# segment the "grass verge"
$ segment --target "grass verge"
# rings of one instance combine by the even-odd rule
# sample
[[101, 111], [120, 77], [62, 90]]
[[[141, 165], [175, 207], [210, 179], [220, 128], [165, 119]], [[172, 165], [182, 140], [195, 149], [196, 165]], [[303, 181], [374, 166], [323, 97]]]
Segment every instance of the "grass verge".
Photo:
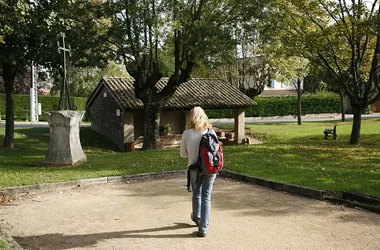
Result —
[[[361, 145], [355, 146], [348, 144], [351, 130], [352, 122], [338, 122], [337, 131], [338, 136], [337, 140], [324, 140], [323, 129], [333, 127], [332, 122], [308, 122], [300, 126], [294, 123], [264, 124], [246, 125], [247, 132], [261, 139], [265, 143], [256, 145], [224, 146], [225, 168], [240, 173], [277, 181], [332, 191], [352, 191], [380, 197], [380, 152], [379, 148], [380, 140], [380, 119], [362, 120]], [[128, 153], [118, 152], [116, 148], [109, 140], [87, 128], [82, 128], [80, 133], [82, 146], [89, 160], [80, 166], [48, 167], [41, 165], [48, 148], [49, 140], [49, 132], [47, 128], [34, 128], [32, 129], [17, 129], [15, 135], [15, 149], [0, 148], [0, 187], [6, 187], [74, 180], [88, 178], [185, 169], [187, 160], [179, 158], [179, 149], [175, 148]], [[4, 130], [0, 130], [0, 141], [4, 141]]]
[[[41, 165], [48, 150], [50, 136], [48, 128], [31, 128], [29, 129], [16, 129], [15, 136], [14, 149], [10, 149], [0, 148], [0, 187], [18, 186], [45, 183], [75, 180], [87, 178], [133, 174], [139, 173], [156, 172], [184, 169], [186, 165], [186, 160], [179, 158], [178, 149], [171, 149], [143, 151], [138, 151], [131, 153], [118, 152], [118, 150], [112, 142], [88, 128], [81, 128], [80, 134], [82, 146], [89, 160], [79, 166], [50, 167]], [[1, 135], [0, 140], [5, 139]]]
[[4, 250], [9, 249], [8, 246], [4, 241], [0, 240], [0, 249]]

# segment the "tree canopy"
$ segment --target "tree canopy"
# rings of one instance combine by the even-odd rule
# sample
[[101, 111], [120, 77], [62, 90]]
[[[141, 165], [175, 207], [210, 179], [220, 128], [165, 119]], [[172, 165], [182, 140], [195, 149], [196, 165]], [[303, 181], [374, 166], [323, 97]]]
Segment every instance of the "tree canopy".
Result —
[[273, 18], [278, 20], [277, 25], [282, 29], [281, 33], [283, 47], [291, 48], [291, 54], [300, 55], [318, 63], [327, 70], [336, 83], [342, 88], [349, 99], [354, 112], [354, 121], [350, 140], [350, 144], [358, 144], [360, 140], [361, 113], [371, 104], [380, 98], [379, 63], [378, 58], [380, 50], [379, 5], [377, 0], [369, 2], [362, 1], [328, 0], [314, 0], [310, 1], [294, 0], [289, 1], [277, 0], [271, 9]]
[[[161, 111], [166, 101], [182, 83], [186, 82], [190, 77], [196, 64], [201, 61], [207, 63], [212, 61], [226, 51], [233, 49], [236, 45], [233, 35], [234, 26], [240, 21], [259, 12], [260, 5], [256, 1], [216, 0], [210, 1], [200, 0], [178, 1], [137, 0], [135, 1], [105, 1], [103, 11], [106, 17], [111, 20], [106, 38], [115, 56], [122, 59], [130, 75], [134, 77], [134, 88], [135, 94], [144, 104], [145, 124], [143, 149], [156, 148], [160, 146], [159, 134], [158, 130]], [[164, 65], [172, 68], [164, 70], [168, 75], [169, 79], [165, 87], [161, 90], [157, 90], [156, 83], [163, 77], [164, 71], [160, 68]], [[171, 57], [161, 57], [168, 54], [162, 51], [168, 52]]]
[[[229, 72], [245, 81], [247, 75], [253, 77], [252, 96], [259, 94], [270, 78], [292, 79], [304, 77], [307, 72], [327, 71], [332, 81], [325, 81], [330, 86], [343, 91], [349, 98], [354, 114], [354, 120], [350, 142], [357, 145], [360, 141], [360, 126], [361, 114], [366, 107], [380, 98], [379, 64], [380, 40], [380, 12], [378, 0], [369, 1], [323, 0], [270, 0], [262, 1], [240, 0], [76, 0], [11, 0], [0, 2], [0, 73], [3, 77], [7, 103], [5, 147], [13, 147], [13, 97], [15, 79], [23, 74], [32, 61], [36, 64], [43, 65], [56, 73], [58, 83], [62, 72], [62, 56], [57, 53], [57, 34], [64, 32], [72, 49], [72, 56], [69, 60], [72, 76], [71, 83], [72, 92], [89, 93], [88, 82], [96, 82], [99, 73], [105, 74], [104, 69], [110, 60], [122, 64], [133, 78], [135, 94], [144, 104], [145, 127], [143, 149], [160, 148], [159, 131], [160, 113], [166, 102], [178, 87], [194, 74], [209, 76]], [[164, 76], [169, 79], [164, 89], [158, 89], [156, 83]]]
[[[31, 66], [31, 62], [53, 68], [60, 68], [62, 64], [62, 57], [57, 54], [57, 34], [67, 31], [75, 57], [75, 62], [79, 65], [87, 66], [89, 65], [98, 66], [107, 61], [105, 54], [100, 53], [104, 47], [98, 45], [100, 40], [93, 36], [98, 33], [97, 27], [92, 25], [90, 17], [95, 17], [92, 15], [84, 15], [78, 11], [86, 10], [93, 6], [91, 3], [95, 3], [100, 1], [90, 1], [80, 0], [74, 1], [64, 0], [60, 1], [56, 0], [36, 0], [32, 1], [26, 0], [11, 0], [0, 2], [0, 34], [2, 38], [0, 45], [0, 75], [3, 77], [6, 96], [6, 129], [4, 143], [4, 147], [13, 148], [14, 130], [14, 101], [13, 97], [15, 79], [24, 75], [27, 68]], [[83, 38], [86, 38], [86, 43], [83, 43]]]

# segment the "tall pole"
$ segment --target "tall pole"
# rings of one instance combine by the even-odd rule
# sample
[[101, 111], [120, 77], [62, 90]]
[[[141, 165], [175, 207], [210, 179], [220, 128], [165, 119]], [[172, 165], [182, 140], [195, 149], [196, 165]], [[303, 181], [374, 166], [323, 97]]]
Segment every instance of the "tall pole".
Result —
[[63, 52], [63, 62], [64, 78], [60, 93], [59, 107], [57, 108], [60, 110], [64, 110], [66, 109], [71, 110], [76, 108], [75, 105], [72, 108], [71, 103], [67, 79], [66, 66], [66, 53], [70, 53], [68, 54], [71, 55], [71, 49], [70, 44], [67, 48], [66, 46], [65, 39], [65, 33], [61, 32], [60, 35], [62, 38], [62, 45], [61, 47], [59, 41], [57, 41], [58, 46], [58, 50], [59, 54], [62, 50]]
[[[70, 50], [66, 50], [65, 45], [65, 33], [62, 33], [61, 31], [62, 40], [63, 44], [63, 48], [58, 48], [63, 50], [64, 64], [64, 77], [63, 88], [64, 90], [63, 93], [64, 98], [66, 93], [67, 81], [66, 64], [66, 52], [70, 52]], [[67, 106], [69, 110], [68, 103], [66, 103], [66, 108]], [[64, 104], [61, 105], [63, 105], [63, 109], [62, 107], [61, 110], [64, 109]], [[65, 103], [65, 100], [64, 101]]]
[[31, 122], [38, 122], [38, 95], [37, 86], [35, 83], [35, 78], [33, 62], [32, 60], [31, 67], [31, 80], [30, 99], [30, 118]]

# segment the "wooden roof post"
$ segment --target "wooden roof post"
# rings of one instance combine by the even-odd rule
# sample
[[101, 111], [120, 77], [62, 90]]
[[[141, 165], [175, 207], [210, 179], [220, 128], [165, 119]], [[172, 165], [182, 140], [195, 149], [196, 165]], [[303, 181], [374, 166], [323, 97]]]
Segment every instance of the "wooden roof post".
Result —
[[245, 109], [234, 109], [234, 137], [235, 141], [239, 144], [241, 144], [243, 139], [245, 138]]

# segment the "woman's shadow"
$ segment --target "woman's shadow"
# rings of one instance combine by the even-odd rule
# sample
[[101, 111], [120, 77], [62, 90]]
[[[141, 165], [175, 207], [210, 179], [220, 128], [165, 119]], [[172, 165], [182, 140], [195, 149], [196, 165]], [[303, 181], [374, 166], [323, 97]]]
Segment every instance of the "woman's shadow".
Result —
[[184, 229], [197, 227], [186, 223], [173, 223], [175, 225], [156, 228], [152, 228], [137, 230], [131, 230], [112, 232], [99, 233], [79, 235], [64, 235], [60, 233], [40, 235], [21, 237], [13, 237], [22, 248], [29, 249], [34, 249], [57, 250], [93, 246], [97, 244], [98, 242], [111, 239], [130, 238], [191, 238], [195, 236], [196, 232], [189, 233], [167, 234], [148, 234], [155, 232], [167, 231]]

